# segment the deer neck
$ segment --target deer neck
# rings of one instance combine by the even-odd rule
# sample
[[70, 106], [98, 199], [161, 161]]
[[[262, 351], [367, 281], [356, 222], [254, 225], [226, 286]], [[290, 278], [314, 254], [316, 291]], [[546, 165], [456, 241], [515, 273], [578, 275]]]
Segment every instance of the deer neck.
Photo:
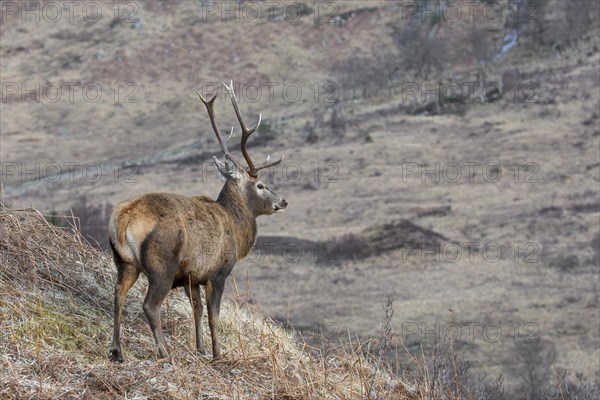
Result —
[[239, 187], [232, 179], [228, 179], [220, 193], [217, 199], [217, 203], [221, 204], [230, 216], [233, 223], [234, 232], [233, 233], [235, 238], [237, 250], [237, 259], [240, 260], [248, 254], [254, 245], [257, 233], [256, 217], [248, 205], [245, 195]]

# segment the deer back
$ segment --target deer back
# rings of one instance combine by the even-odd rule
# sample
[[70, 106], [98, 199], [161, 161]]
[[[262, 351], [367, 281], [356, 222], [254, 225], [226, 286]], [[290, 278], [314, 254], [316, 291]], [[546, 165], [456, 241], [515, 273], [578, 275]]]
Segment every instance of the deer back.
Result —
[[[109, 228], [109, 235], [113, 246], [123, 261], [135, 264], [144, 272], [146, 264], [161, 264], [142, 262], [147, 257], [160, 257], [165, 259], [163, 264], [173, 260], [177, 266], [174, 286], [179, 286], [178, 281], [189, 278], [198, 283], [203, 283], [213, 274], [218, 273], [224, 265], [232, 265], [247, 254], [253, 246], [256, 235], [256, 224], [250, 222], [250, 216], [245, 217], [240, 204], [231, 205], [237, 211], [232, 215], [227, 206], [203, 196], [190, 197], [168, 193], [151, 193], [119, 204], [112, 215]], [[247, 218], [246, 225], [242, 222]]]

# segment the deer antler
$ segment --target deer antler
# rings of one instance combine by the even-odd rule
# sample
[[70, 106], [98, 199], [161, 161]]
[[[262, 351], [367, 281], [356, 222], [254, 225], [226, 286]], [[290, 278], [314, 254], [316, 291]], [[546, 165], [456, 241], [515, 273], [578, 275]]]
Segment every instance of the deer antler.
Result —
[[231, 81], [229, 86], [222, 82], [230, 95], [234, 109], [242, 130], [241, 149], [243, 155], [249, 167], [248, 173], [253, 177], [257, 177], [257, 171], [279, 164], [284, 159], [283, 154], [279, 160], [271, 163], [266, 162], [256, 167], [248, 153], [246, 146], [248, 139], [252, 133], [254, 133], [261, 123], [262, 114], [259, 115], [258, 121], [255, 127], [249, 130], [244, 121], [240, 110], [238, 104], [233, 87], [233, 81]]
[[201, 100], [204, 104], [206, 106], [213, 129], [216, 135], [221, 148], [224, 154], [229, 156], [232, 160], [233, 158], [227, 147], [226, 143], [231, 137], [233, 133], [233, 127], [229, 136], [225, 142], [222, 138], [220, 132], [216, 123], [214, 109], [214, 103], [216, 99], [217, 95], [213, 96], [209, 101], [206, 101], [201, 94], [197, 90], [197, 93]]

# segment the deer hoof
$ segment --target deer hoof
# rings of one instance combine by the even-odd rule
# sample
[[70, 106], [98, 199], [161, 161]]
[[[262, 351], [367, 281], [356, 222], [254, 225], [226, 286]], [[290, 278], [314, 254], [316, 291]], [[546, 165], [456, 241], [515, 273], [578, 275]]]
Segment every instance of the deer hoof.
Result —
[[119, 349], [110, 349], [109, 352], [109, 359], [112, 361], [121, 362], [125, 361], [124, 360], [122, 353]]

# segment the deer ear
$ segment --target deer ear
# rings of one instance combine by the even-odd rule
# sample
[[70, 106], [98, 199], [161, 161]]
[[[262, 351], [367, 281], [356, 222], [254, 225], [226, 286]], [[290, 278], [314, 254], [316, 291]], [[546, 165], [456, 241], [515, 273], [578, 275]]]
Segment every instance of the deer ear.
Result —
[[221, 174], [225, 178], [231, 178], [238, 181], [244, 178], [246, 173], [238, 166], [239, 165], [226, 154], [223, 162], [219, 161], [216, 157], [213, 156], [213, 159], [217, 168]]

